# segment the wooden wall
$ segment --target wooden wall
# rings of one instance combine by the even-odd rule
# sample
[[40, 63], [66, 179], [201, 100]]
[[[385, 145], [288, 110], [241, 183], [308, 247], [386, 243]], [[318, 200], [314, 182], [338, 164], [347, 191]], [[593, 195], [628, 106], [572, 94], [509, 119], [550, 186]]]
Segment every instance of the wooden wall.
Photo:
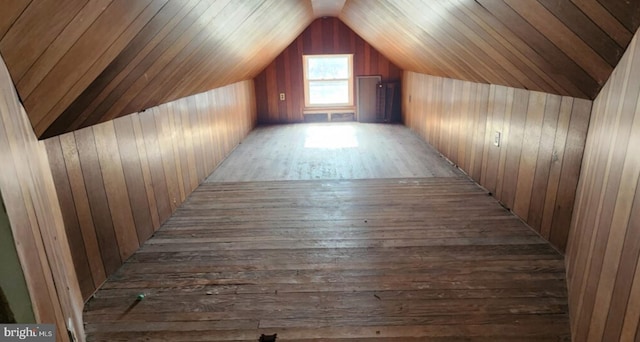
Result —
[[255, 125], [255, 103], [253, 81], [243, 81], [234, 84], [158, 106], [145, 111], [51, 138], [45, 141], [81, 290], [86, 300], [143, 242], [147, 240], [187, 197], [214, 169]]
[[66, 236], [64, 230], [64, 225], [44, 145], [41, 141], [37, 140], [24, 109], [21, 105], [11, 79], [2, 58], [0, 58], [0, 166], [0, 191], [10, 223], [16, 247], [27, 285], [36, 320], [42, 323], [55, 323], [57, 327], [56, 341], [69, 341], [67, 326], [75, 336], [83, 338], [82, 310], [83, 306]]
[[592, 117], [587, 140], [566, 258], [567, 264], [570, 309], [574, 341], [640, 341], [640, 301], [640, 52], [637, 32], [627, 51], [605, 86], [594, 102]]
[[[303, 121], [304, 97], [302, 55], [307, 54], [354, 54], [354, 75], [381, 75], [384, 81], [399, 81], [401, 76], [401, 70], [356, 34], [337, 18], [322, 18], [314, 20], [309, 27], [270, 64], [255, 79], [258, 119], [259, 123], [287, 123]], [[286, 101], [279, 101], [279, 93], [286, 93]]]
[[[592, 101], [500, 86], [482, 84], [435, 77], [406, 71], [403, 80], [403, 116], [405, 124], [418, 133], [427, 141], [489, 191], [501, 202], [559, 249], [564, 250], [567, 239]], [[493, 144], [495, 131], [501, 131], [501, 142], [499, 148]]]

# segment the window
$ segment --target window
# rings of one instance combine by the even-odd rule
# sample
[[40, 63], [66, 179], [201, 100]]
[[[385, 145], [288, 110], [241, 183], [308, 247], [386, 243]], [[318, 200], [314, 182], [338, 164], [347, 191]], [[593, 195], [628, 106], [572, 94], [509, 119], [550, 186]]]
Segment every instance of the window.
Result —
[[305, 96], [305, 107], [353, 106], [353, 88], [352, 55], [348, 55], [309, 55], [303, 56]]

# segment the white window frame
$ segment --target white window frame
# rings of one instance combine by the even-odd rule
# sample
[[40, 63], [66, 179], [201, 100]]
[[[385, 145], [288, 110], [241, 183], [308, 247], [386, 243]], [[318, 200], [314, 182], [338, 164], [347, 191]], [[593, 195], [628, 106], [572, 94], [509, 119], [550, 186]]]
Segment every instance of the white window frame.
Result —
[[[332, 108], [339, 107], [343, 108], [348, 107], [353, 107], [354, 103], [354, 87], [353, 54], [324, 54], [320, 55], [303, 55], [303, 67], [305, 108]], [[348, 95], [349, 103], [322, 104], [310, 104], [309, 83], [313, 81], [308, 78], [308, 60], [314, 58], [326, 58], [329, 57], [347, 57], [349, 65], [349, 73], [348, 78], [334, 79], [327, 80], [322, 78], [322, 81], [348, 81]]]

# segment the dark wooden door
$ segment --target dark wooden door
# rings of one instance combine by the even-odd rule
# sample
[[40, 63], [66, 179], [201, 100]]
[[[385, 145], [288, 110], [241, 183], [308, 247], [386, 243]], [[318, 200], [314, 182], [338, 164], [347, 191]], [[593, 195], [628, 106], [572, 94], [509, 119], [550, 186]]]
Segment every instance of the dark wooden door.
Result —
[[381, 83], [381, 76], [358, 76], [356, 79], [356, 93], [357, 117], [359, 122], [377, 122], [377, 96], [378, 88]]

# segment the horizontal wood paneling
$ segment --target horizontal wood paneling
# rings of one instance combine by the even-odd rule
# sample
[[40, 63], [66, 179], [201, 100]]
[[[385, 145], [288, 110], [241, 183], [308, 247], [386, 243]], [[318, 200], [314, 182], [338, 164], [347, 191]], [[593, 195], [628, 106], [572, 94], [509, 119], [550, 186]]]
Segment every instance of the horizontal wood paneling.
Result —
[[[18, 255], [23, 271], [37, 323], [56, 324], [56, 341], [70, 341], [67, 329], [76, 337], [83, 339], [85, 334], [82, 319], [83, 304], [60, 209], [44, 144], [37, 139], [32, 130], [26, 113], [20, 102], [4, 62], [0, 57], [0, 165], [0, 190], [10, 224]], [[9, 273], [2, 277], [12, 277]]]
[[594, 98], [609, 76], [640, 22], [640, 1], [615, 1], [579, 0], [568, 1], [540, 0], [483, 0], [427, 1], [398, 0], [386, 1], [350, 0], [345, 5], [339, 18], [402, 69], [432, 75], [477, 82], [502, 85], [582, 98]]
[[[303, 121], [304, 97], [302, 56], [306, 54], [354, 54], [354, 76], [369, 75], [381, 75], [383, 81], [399, 81], [401, 76], [401, 70], [384, 56], [356, 34], [337, 18], [322, 18], [316, 20], [290, 45], [255, 78], [258, 110], [258, 119], [260, 123], [290, 123]], [[285, 93], [286, 101], [279, 101], [279, 93]]]
[[572, 327], [576, 341], [638, 341], [640, 334], [640, 230], [640, 96], [640, 45], [637, 33], [627, 51], [608, 82], [594, 102], [592, 117], [587, 140], [566, 258]]
[[185, 98], [97, 125], [44, 140], [51, 166], [77, 273], [83, 296], [85, 300], [138, 249], [212, 171], [254, 126], [256, 121], [253, 81], [245, 81]]
[[[564, 250], [566, 243], [591, 107], [592, 101], [494, 85], [488, 85], [436, 77], [406, 71], [403, 80], [403, 115], [406, 125], [418, 133], [445, 156], [491, 192], [495, 197], [558, 248]], [[501, 133], [500, 147], [493, 145], [496, 131]]]
[[286, 47], [314, 18], [310, 1], [269, 1], [191, 0], [179, 1], [157, 0], [44, 0], [34, 1], [4, 1], [0, 3], [0, 52], [4, 55], [37, 136], [47, 137], [103, 122], [180, 98], [254, 77]]

